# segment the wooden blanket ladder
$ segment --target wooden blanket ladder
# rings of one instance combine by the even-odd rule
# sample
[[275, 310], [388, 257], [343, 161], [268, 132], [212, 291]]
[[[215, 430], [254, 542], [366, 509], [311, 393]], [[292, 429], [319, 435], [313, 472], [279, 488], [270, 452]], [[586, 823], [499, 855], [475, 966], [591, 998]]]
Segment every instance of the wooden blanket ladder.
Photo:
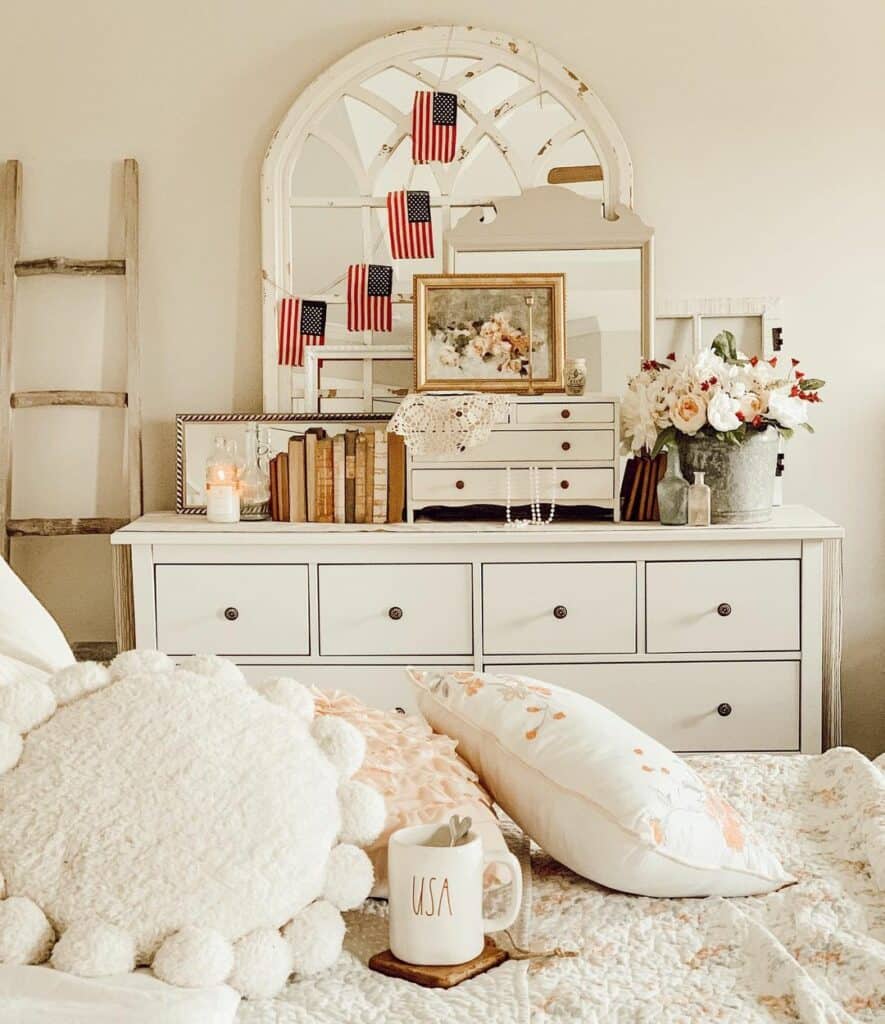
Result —
[[[2, 195], [3, 244], [0, 253], [0, 541], [2, 557], [9, 559], [10, 538], [109, 534], [143, 513], [140, 378], [140, 351], [138, 327], [139, 174], [135, 159], [123, 160], [123, 221], [124, 253], [121, 258], [83, 259], [60, 257], [21, 259], [22, 166], [18, 160], [6, 161]], [[72, 276], [125, 275], [125, 304], [127, 359], [126, 391], [39, 390], [15, 391], [13, 385], [13, 354], [16, 277], [57, 274]], [[86, 407], [116, 407], [126, 409], [126, 440], [123, 471], [128, 492], [129, 517], [12, 518], [12, 474], [14, 413], [16, 409], [58, 405]], [[131, 646], [132, 623], [118, 614], [115, 643], [71, 643], [77, 658], [103, 660]], [[113, 548], [115, 603], [118, 610], [129, 602], [119, 600], [131, 587], [131, 567], [122, 547]]]

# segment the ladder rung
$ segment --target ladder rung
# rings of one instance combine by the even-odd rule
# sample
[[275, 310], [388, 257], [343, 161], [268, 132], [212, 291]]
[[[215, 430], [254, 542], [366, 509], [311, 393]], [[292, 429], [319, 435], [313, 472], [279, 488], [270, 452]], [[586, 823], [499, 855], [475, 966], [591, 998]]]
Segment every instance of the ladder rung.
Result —
[[84, 517], [82, 518], [29, 518], [9, 519], [7, 523], [7, 532], [10, 537], [39, 537], [110, 534], [131, 522], [129, 518]]
[[35, 391], [14, 392], [10, 398], [12, 408], [24, 408], [44, 406], [126, 407], [128, 398], [127, 392], [100, 391], [57, 390]]
[[16, 275], [20, 277], [51, 274], [92, 276], [105, 275], [125, 275], [125, 259], [110, 258], [106, 259], [79, 259], [63, 257], [49, 257], [26, 260], [18, 260], [15, 264]]
[[82, 642], [72, 642], [71, 647], [77, 661], [91, 661], [106, 662], [112, 660], [118, 652], [118, 646], [116, 641], [86, 641]]

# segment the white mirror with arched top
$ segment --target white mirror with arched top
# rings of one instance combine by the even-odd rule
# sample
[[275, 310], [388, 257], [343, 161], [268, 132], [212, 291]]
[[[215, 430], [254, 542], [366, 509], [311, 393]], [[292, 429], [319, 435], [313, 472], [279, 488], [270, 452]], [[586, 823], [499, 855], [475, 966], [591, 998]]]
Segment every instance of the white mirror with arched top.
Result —
[[[607, 110], [581, 77], [529, 41], [472, 27], [431, 26], [398, 32], [364, 45], [333, 65], [300, 95], [275, 133], [264, 164], [262, 179], [263, 370], [264, 409], [268, 412], [302, 411], [304, 394], [303, 370], [276, 365], [279, 303], [288, 296], [327, 301], [326, 345], [412, 345], [412, 275], [443, 272], [444, 238], [466, 216], [479, 209], [489, 221], [502, 197], [516, 197], [551, 182], [560, 183], [554, 190], [583, 198], [600, 221], [632, 208], [632, 168], [624, 140]], [[412, 369], [408, 362], [379, 360], [350, 363], [328, 360], [322, 372], [320, 409], [340, 412], [366, 408], [366, 396], [389, 402], [411, 384]], [[410, 151], [411, 107], [416, 89], [436, 89], [458, 94], [457, 154], [451, 163], [413, 165]], [[346, 266], [361, 262], [395, 264], [393, 330], [389, 333], [346, 331]], [[436, 245], [434, 259], [392, 261], [386, 235], [386, 192], [401, 188], [428, 190]]]

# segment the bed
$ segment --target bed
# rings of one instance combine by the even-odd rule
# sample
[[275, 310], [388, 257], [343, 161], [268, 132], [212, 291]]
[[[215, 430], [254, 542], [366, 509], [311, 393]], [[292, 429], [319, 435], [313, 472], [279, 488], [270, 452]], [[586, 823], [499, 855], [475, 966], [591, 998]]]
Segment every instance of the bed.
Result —
[[694, 766], [726, 796], [771, 845], [799, 882], [769, 896], [734, 899], [652, 899], [613, 893], [570, 873], [510, 827], [507, 838], [523, 863], [526, 892], [522, 916], [510, 935], [520, 946], [544, 950], [559, 946], [577, 951], [579, 956], [512, 961], [448, 992], [427, 990], [368, 971], [367, 958], [387, 946], [385, 903], [372, 900], [350, 915], [345, 952], [334, 969], [314, 979], [293, 984], [276, 1000], [241, 1003], [238, 1024], [339, 1024], [343, 1022], [427, 1021], [496, 1024], [603, 1024], [643, 1022], [801, 1022], [805, 1024], [850, 1024], [885, 1020], [885, 762], [872, 763], [855, 751], [840, 747], [820, 756], [708, 755], [693, 757]]

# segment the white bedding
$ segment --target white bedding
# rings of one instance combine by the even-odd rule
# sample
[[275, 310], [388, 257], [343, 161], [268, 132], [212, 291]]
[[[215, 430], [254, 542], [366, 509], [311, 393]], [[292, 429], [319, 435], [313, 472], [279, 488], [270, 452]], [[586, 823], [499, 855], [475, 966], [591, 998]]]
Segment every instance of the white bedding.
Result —
[[182, 989], [167, 985], [144, 972], [103, 979], [83, 979], [41, 966], [1, 966], [0, 971], [0, 1024], [233, 1024], [240, 995], [227, 985], [203, 989]]
[[697, 757], [692, 762], [728, 798], [773, 848], [799, 883], [767, 896], [730, 899], [653, 899], [615, 894], [575, 876], [535, 848], [531, 855], [529, 897], [515, 939], [534, 948], [569, 947], [580, 951], [577, 958], [512, 962], [447, 992], [427, 990], [367, 971], [367, 956], [387, 946], [384, 904], [371, 904], [352, 914], [345, 955], [329, 973], [291, 985], [278, 1000], [241, 1003], [238, 1024], [366, 1024], [430, 1022], [505, 1024], [643, 1024], [647, 1022], [801, 1022], [805, 1024], [871, 1024], [885, 1020], [885, 773], [853, 750], [838, 749], [816, 758], [742, 754]]

